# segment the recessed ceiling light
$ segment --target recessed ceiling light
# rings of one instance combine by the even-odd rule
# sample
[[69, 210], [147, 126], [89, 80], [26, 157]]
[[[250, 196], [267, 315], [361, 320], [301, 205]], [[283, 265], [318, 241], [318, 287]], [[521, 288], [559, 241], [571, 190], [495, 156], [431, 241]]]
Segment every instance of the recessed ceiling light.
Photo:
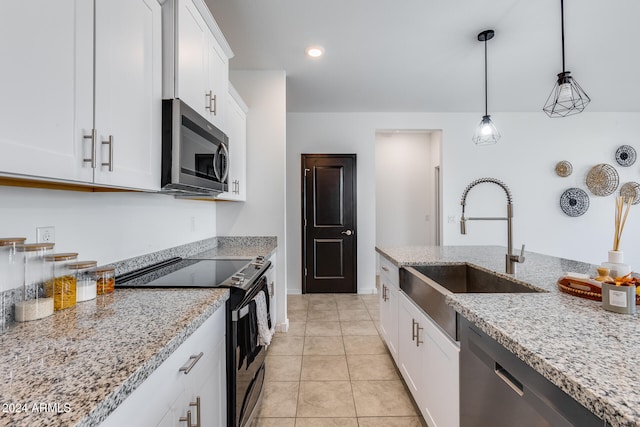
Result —
[[309, 46], [305, 51], [308, 56], [313, 58], [317, 58], [323, 55], [324, 51], [323, 47], [317, 46]]

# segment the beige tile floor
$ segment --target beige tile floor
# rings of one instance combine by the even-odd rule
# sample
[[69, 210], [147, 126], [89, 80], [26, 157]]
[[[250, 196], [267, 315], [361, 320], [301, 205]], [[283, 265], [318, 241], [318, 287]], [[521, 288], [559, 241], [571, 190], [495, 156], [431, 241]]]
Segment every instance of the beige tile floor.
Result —
[[267, 358], [267, 370], [263, 401], [252, 427], [421, 427], [426, 426], [407, 390], [379, 333], [379, 304], [377, 295], [329, 294], [288, 295], [288, 314], [290, 325], [288, 333], [277, 333], [271, 344]]

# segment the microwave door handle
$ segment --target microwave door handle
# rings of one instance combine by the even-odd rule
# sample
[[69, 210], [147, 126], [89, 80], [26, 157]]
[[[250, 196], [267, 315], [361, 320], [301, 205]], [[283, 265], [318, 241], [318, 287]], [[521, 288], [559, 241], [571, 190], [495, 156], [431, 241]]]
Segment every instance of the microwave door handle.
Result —
[[[217, 155], [218, 156], [222, 155], [225, 160], [223, 164], [221, 162], [222, 172], [218, 168], [218, 162], [214, 160], [214, 170], [217, 178], [222, 184], [226, 181], [228, 174], [228, 161], [229, 155], [228, 150], [225, 144], [221, 142], [220, 146], [221, 150], [219, 148]], [[222, 149], [223, 153], [220, 152]]]

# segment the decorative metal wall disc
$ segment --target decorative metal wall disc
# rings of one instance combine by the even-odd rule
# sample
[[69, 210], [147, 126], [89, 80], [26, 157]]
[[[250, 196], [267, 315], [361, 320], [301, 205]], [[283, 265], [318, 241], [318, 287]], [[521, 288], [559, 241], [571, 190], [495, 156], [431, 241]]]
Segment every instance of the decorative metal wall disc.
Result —
[[608, 164], [598, 164], [589, 170], [586, 180], [586, 184], [588, 188], [594, 195], [601, 196], [607, 196], [613, 194], [619, 186], [619, 177], [617, 172], [614, 167]]
[[636, 150], [632, 147], [628, 145], [622, 145], [616, 150], [615, 157], [618, 164], [625, 167], [631, 166], [635, 163], [637, 155]]
[[568, 161], [564, 160], [559, 162], [558, 162], [555, 167], [556, 174], [561, 177], [566, 177], [572, 174], [573, 169], [572, 164]]
[[640, 203], [640, 184], [636, 182], [627, 182], [620, 187], [620, 195], [624, 197], [631, 198], [633, 206]]
[[575, 217], [583, 215], [589, 209], [589, 196], [584, 190], [577, 188], [569, 188], [560, 196], [560, 207], [565, 214], [571, 217]]

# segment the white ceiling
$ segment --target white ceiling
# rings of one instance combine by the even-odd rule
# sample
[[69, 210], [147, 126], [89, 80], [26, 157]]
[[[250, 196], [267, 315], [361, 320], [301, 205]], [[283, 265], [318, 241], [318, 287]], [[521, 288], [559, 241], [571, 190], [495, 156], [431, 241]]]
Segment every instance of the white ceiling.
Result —
[[[477, 34], [484, 29], [495, 29], [496, 37], [488, 42], [489, 92], [489, 112], [519, 112], [540, 111], [555, 81], [556, 74], [562, 71], [560, 32], [560, 0], [205, 0], [236, 56], [231, 60], [231, 69], [285, 69], [287, 76], [287, 111], [292, 112], [416, 112], [482, 112], [484, 108], [484, 86], [483, 43], [477, 41]], [[640, 112], [640, 42], [638, 35], [640, 16], [640, 0], [565, 0], [566, 67], [593, 99], [586, 111]], [[310, 45], [322, 45], [326, 54], [316, 61], [306, 57], [304, 51]]]

